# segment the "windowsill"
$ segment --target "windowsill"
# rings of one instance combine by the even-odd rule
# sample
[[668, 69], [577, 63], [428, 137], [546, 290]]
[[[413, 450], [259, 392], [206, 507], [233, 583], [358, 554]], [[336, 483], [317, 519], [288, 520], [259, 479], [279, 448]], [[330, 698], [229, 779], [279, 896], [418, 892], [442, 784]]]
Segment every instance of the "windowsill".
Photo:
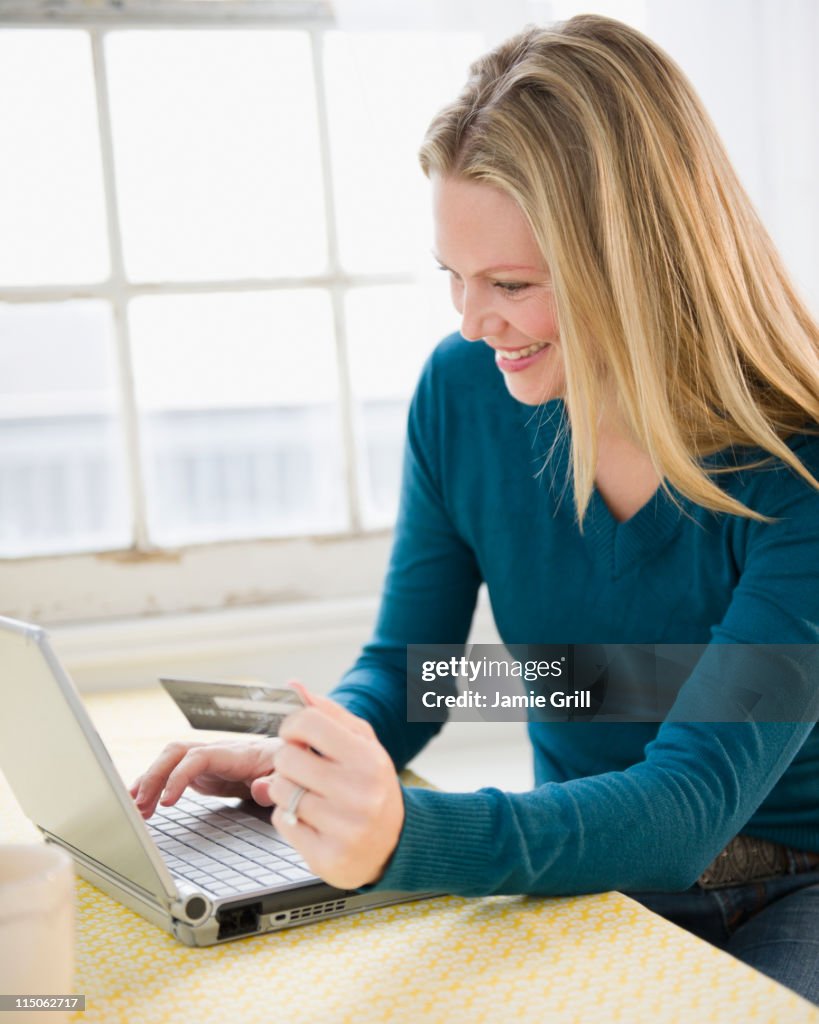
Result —
[[150, 623], [149, 643], [155, 623], [200, 620], [199, 615], [221, 615], [224, 610], [253, 614], [268, 606], [275, 609], [366, 599], [380, 589], [391, 546], [391, 531], [385, 530], [356, 535], [225, 542], [151, 553], [115, 552], [68, 555], [59, 557], [0, 560], [0, 592], [5, 596], [1, 614], [46, 626], [70, 629], [83, 636], [89, 628], [94, 636], [104, 620], [115, 632], [129, 620]]

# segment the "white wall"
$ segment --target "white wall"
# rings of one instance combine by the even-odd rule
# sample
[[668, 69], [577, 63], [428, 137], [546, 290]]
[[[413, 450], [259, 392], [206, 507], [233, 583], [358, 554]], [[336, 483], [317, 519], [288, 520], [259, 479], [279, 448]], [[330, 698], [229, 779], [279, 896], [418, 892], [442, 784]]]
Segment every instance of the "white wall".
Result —
[[819, 315], [819, 143], [819, 4], [810, 0], [647, 0], [645, 31], [681, 65], [702, 98], [719, 131], [744, 184], [783, 257], [796, 284], [815, 314]]

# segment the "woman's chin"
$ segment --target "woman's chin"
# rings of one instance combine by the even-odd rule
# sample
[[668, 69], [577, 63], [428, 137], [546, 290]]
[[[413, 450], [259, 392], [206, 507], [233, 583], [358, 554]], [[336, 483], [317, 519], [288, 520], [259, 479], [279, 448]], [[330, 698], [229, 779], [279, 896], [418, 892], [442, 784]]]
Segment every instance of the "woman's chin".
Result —
[[555, 374], [541, 375], [531, 375], [525, 373], [503, 373], [504, 381], [510, 395], [521, 404], [535, 406], [563, 397], [565, 392], [564, 384], [561, 374], [560, 379], [555, 379]]

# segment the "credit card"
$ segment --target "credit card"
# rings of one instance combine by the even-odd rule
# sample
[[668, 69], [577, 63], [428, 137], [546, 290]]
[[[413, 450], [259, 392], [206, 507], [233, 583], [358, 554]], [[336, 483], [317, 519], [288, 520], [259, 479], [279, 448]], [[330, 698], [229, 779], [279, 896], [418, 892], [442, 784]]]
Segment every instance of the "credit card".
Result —
[[161, 678], [160, 682], [185, 716], [193, 728], [198, 729], [239, 732], [270, 736], [276, 736], [284, 718], [305, 705], [301, 695], [288, 684], [243, 683], [172, 678]]

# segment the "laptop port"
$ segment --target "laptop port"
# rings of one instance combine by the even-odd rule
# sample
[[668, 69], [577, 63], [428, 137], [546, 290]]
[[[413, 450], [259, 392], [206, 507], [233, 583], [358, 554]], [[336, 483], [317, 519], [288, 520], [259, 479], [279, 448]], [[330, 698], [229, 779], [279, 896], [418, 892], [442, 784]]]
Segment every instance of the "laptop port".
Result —
[[259, 929], [260, 917], [262, 909], [261, 902], [237, 907], [221, 909], [216, 915], [219, 922], [218, 937], [219, 941], [256, 933]]

